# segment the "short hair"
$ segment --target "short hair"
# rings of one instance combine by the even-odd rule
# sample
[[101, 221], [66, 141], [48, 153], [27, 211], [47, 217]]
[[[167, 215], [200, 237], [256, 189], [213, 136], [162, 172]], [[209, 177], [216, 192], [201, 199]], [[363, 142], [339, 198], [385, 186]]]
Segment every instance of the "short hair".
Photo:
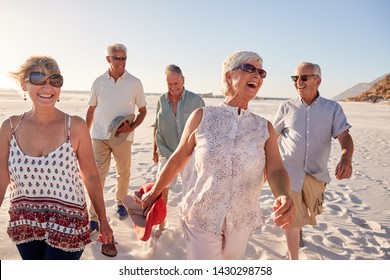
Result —
[[321, 79], [321, 69], [319, 65], [314, 63], [302, 61], [303, 62], [300, 62], [297, 66], [297, 68], [301, 66], [308, 66], [312, 68], [313, 72], [313, 74], [319, 76]]
[[166, 67], [165, 72], [166, 75], [170, 73], [175, 73], [180, 74], [178, 75], [182, 78], [184, 78], [183, 74], [179, 66], [178, 66], [174, 64], [171, 64]]
[[233, 69], [239, 65], [253, 60], [257, 60], [260, 64], [262, 68], [263, 60], [256, 52], [248, 51], [237, 51], [232, 53], [225, 59], [225, 60], [222, 65], [222, 89], [221, 89], [224, 96], [226, 96], [227, 93], [229, 89], [229, 84], [226, 79], [226, 73], [233, 70]]
[[126, 46], [122, 44], [116, 43], [117, 44], [112, 44], [108, 46], [107, 45], [106, 52], [106, 56], [112, 56], [113, 52], [116, 51], [124, 51], [127, 55], [127, 50]]
[[49, 76], [53, 74], [61, 74], [60, 69], [57, 62], [52, 57], [48, 56], [31, 56], [25, 60], [19, 67], [16, 71], [12, 72], [9, 72], [9, 75], [13, 78], [18, 82], [27, 78], [32, 70], [37, 67], [41, 68], [45, 73]]

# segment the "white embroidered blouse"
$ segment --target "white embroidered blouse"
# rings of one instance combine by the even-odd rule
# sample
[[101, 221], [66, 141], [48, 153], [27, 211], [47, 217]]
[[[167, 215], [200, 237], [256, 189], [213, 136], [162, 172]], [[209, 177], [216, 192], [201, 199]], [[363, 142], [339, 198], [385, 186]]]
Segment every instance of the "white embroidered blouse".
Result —
[[203, 108], [203, 117], [196, 133], [196, 145], [193, 155], [195, 160], [194, 167], [183, 179], [183, 197], [180, 207], [180, 215], [188, 225], [203, 229], [216, 235], [220, 235], [226, 219], [226, 230], [233, 230], [253, 232], [257, 228], [263, 224], [260, 206], [260, 196], [261, 188], [264, 182], [265, 154], [264, 145], [269, 136], [267, 120], [252, 113], [248, 110], [241, 110], [241, 114], [238, 114], [238, 108], [223, 104], [219, 106], [208, 106]]
[[14, 128], [10, 143], [9, 168], [10, 184], [9, 188], [10, 204], [9, 213], [10, 217], [7, 232], [11, 239], [17, 244], [25, 243], [35, 240], [45, 240], [51, 246], [70, 252], [82, 250], [90, 242], [89, 223], [84, 186], [79, 170], [77, 157], [70, 141], [70, 134], [71, 116], [66, 116], [65, 121], [68, 121], [67, 130], [67, 138], [65, 142], [47, 155], [39, 157], [25, 155], [16, 141], [15, 132], [18, 128], [19, 124]]

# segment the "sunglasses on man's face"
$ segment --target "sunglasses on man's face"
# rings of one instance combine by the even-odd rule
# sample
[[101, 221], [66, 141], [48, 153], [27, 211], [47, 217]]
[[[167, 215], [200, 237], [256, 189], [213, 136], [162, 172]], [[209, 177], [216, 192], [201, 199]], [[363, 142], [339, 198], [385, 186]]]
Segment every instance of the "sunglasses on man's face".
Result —
[[300, 77], [301, 81], [305, 82], [310, 78], [308, 77], [318, 76], [316, 75], [301, 75], [299, 76], [291, 76], [291, 78], [293, 82], [297, 82]]
[[242, 70], [251, 73], [256, 73], [256, 72], [261, 76], [259, 77], [265, 78], [267, 74], [268, 73], [264, 70], [260, 68], [256, 68], [256, 67], [250, 64], [242, 64], [233, 68], [233, 70]]
[[112, 56], [113, 59], [119, 61], [124, 61], [128, 58], [125, 56], [126, 57], [116, 56]]
[[58, 88], [62, 86], [63, 84], [63, 78], [62, 76], [58, 74], [54, 74], [49, 76], [46, 76], [46, 74], [41, 72], [31, 72], [30, 71], [29, 76], [25, 81], [29, 81], [31, 84], [36, 85], [44, 85], [48, 79], [51, 86], [58, 87]]

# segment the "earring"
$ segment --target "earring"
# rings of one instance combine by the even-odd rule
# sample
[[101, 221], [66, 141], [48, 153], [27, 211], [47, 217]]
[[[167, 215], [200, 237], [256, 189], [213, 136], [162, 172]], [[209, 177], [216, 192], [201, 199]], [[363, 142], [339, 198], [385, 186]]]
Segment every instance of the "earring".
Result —
[[26, 101], [27, 100], [26, 93], [24, 93], [24, 98], [22, 98]]

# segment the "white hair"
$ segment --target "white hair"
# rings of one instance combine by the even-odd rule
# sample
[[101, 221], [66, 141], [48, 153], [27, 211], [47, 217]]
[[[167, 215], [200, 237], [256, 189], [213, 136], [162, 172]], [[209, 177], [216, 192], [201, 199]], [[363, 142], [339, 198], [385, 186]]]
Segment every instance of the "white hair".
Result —
[[106, 55], [108, 56], [112, 56], [113, 52], [116, 51], [124, 51], [127, 55], [127, 50], [126, 46], [122, 44], [116, 43], [117, 44], [112, 44], [108, 46], [107, 45], [106, 51]]
[[262, 59], [257, 53], [249, 51], [238, 51], [231, 53], [225, 60], [222, 65], [222, 92], [225, 97], [229, 89], [229, 85], [226, 79], [226, 73], [233, 70], [236, 67], [249, 61], [257, 60], [260, 64], [260, 67], [262, 67], [263, 61]]

